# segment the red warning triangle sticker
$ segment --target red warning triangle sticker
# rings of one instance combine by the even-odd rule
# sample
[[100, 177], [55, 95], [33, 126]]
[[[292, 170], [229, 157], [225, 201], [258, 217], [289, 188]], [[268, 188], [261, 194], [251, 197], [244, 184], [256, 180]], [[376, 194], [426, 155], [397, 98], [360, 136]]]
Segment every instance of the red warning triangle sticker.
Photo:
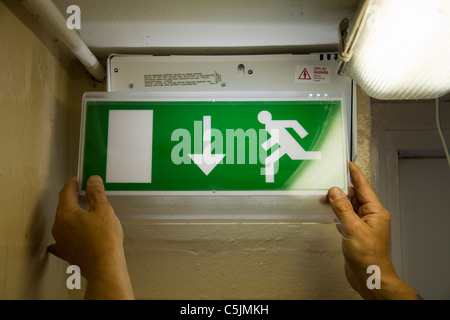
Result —
[[311, 78], [306, 68], [304, 68], [299, 77], [298, 78], [298, 79], [303, 80], [311, 80]]

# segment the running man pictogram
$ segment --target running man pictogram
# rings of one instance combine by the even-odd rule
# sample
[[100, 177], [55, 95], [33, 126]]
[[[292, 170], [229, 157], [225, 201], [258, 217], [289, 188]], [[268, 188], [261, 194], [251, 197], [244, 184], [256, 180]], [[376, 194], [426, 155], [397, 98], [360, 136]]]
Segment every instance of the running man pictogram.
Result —
[[308, 135], [308, 132], [295, 120], [272, 120], [272, 116], [270, 112], [266, 111], [261, 111], [258, 115], [258, 121], [265, 125], [265, 129], [272, 137], [262, 144], [262, 146], [266, 151], [278, 144], [279, 148], [272, 152], [265, 160], [265, 169], [264, 171], [266, 183], [274, 183], [275, 168], [275, 164], [285, 153], [293, 160], [321, 160], [321, 151], [305, 151], [291, 135], [287, 130], [287, 128], [292, 128], [302, 139]]

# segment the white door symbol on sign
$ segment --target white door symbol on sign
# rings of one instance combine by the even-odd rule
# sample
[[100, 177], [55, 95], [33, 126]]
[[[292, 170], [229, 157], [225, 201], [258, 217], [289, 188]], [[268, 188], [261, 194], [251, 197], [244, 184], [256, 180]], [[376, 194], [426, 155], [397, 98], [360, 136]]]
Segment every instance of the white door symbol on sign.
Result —
[[287, 128], [292, 128], [302, 139], [309, 133], [295, 120], [272, 120], [272, 116], [270, 112], [266, 111], [261, 111], [258, 115], [258, 121], [265, 125], [265, 129], [272, 137], [262, 144], [262, 147], [266, 150], [268, 150], [277, 144], [280, 146], [265, 159], [265, 169], [264, 171], [266, 183], [274, 183], [275, 167], [275, 163], [286, 153], [292, 160], [321, 160], [321, 151], [305, 151], [291, 135], [287, 130]]

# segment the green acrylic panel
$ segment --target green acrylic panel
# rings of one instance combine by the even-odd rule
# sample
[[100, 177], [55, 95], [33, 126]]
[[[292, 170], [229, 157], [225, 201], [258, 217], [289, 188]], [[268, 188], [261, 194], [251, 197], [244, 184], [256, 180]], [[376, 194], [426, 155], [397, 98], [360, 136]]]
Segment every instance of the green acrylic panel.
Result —
[[[140, 192], [205, 192], [217, 193], [224, 192], [308, 192], [325, 193], [330, 187], [337, 186], [346, 190], [346, 169], [347, 155], [341, 101], [337, 100], [323, 101], [115, 101], [87, 100], [85, 107], [84, 138], [82, 142], [82, 190], [85, 190], [86, 179], [92, 175], [102, 176], [107, 191]], [[153, 110], [151, 158], [151, 182], [145, 183], [116, 182], [112, 183], [107, 181], [108, 128], [110, 111], [116, 110]], [[224, 155], [220, 162], [213, 164], [211, 171], [206, 174], [190, 155]], [[211, 127], [210, 149], [208, 149], [208, 134], [205, 141], [205, 131]], [[267, 151], [263, 146], [269, 139], [273, 145]], [[266, 159], [272, 156], [272, 161], [266, 164]], [[270, 166], [275, 170], [271, 175]], [[261, 122], [265, 115], [266, 122]]]

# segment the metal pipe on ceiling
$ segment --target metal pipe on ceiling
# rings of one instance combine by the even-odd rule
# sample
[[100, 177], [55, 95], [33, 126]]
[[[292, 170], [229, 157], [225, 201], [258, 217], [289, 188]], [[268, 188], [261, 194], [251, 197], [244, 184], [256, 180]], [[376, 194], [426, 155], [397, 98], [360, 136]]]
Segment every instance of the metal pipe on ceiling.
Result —
[[87, 69], [94, 78], [100, 81], [104, 80], [106, 76], [106, 72], [105, 69], [81, 38], [76, 29], [69, 29], [66, 23], [66, 19], [53, 2], [48, 0], [24, 0], [23, 3], [27, 9], [32, 11], [45, 25], [47, 25], [57, 38], [58, 40], [62, 41]]

